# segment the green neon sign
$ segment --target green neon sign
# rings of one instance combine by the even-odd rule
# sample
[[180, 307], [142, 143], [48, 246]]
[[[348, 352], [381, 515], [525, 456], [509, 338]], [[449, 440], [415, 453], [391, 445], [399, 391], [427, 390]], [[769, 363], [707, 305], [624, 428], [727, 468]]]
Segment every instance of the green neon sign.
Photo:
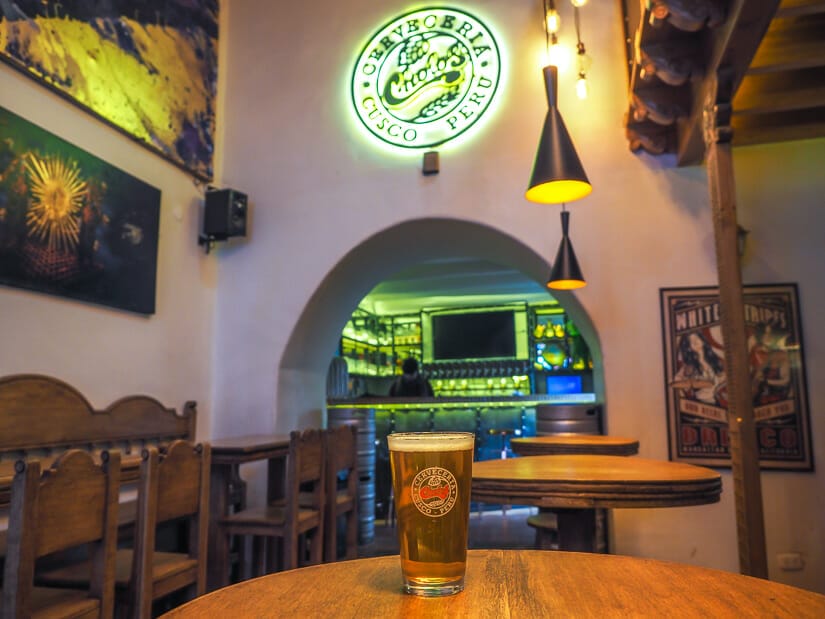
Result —
[[378, 138], [394, 146], [405, 148], [423, 148], [436, 146], [452, 140], [474, 126], [489, 107], [495, 96], [501, 74], [499, 49], [490, 30], [474, 17], [460, 10], [448, 8], [425, 8], [406, 13], [385, 24], [373, 35], [359, 56], [352, 76], [352, 93], [354, 108], [363, 125]]

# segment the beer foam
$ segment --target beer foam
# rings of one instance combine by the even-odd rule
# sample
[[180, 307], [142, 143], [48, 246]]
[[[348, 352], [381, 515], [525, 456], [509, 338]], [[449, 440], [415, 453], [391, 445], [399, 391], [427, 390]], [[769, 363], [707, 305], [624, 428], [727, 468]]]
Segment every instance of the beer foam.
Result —
[[420, 433], [395, 433], [387, 436], [389, 451], [418, 452], [460, 451], [473, 449], [475, 435], [470, 433], [452, 432], [424, 432]]

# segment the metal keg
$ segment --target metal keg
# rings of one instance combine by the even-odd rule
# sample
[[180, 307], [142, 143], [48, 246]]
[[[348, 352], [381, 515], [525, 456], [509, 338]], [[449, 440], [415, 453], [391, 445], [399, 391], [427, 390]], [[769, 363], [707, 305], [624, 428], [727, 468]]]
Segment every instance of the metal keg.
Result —
[[328, 427], [332, 428], [344, 425], [355, 425], [357, 429], [357, 468], [359, 479], [359, 544], [366, 544], [372, 542], [374, 538], [375, 504], [375, 446], [376, 434], [374, 409], [338, 408], [328, 410]]
[[567, 404], [563, 405], [537, 405], [536, 410], [536, 435], [579, 434], [586, 434], [597, 435], [603, 433], [602, 410], [601, 406], [597, 404]]

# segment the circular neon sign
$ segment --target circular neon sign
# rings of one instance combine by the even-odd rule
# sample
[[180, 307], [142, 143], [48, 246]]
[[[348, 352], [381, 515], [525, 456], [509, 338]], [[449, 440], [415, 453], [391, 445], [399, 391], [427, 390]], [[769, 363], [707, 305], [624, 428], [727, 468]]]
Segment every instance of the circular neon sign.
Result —
[[465, 132], [481, 118], [495, 96], [500, 76], [500, 58], [497, 45], [489, 29], [475, 18], [465, 12], [448, 8], [426, 8], [407, 13], [387, 23], [374, 34], [358, 58], [352, 77], [352, 93], [354, 106], [361, 121], [368, 130], [385, 142], [402, 148], [424, 148], [442, 144]]

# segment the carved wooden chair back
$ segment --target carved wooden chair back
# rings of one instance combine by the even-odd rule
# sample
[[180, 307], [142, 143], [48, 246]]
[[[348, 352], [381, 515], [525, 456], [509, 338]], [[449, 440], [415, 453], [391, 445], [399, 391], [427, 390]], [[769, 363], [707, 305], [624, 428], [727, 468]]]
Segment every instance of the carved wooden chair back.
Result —
[[280, 567], [284, 569], [293, 569], [299, 565], [299, 546], [309, 538], [308, 563], [319, 564], [323, 558], [323, 532], [326, 470], [323, 430], [310, 429], [302, 432], [296, 431], [291, 432], [283, 497], [272, 500], [265, 505], [243, 509], [222, 519], [219, 524], [223, 535], [246, 535], [256, 537], [254, 547], [257, 558], [253, 560], [259, 573], [263, 571], [263, 547], [259, 542], [263, 539], [267, 539], [267, 570], [271, 571], [277, 568], [274, 541], [281, 540]]
[[[209, 508], [209, 478], [210, 450], [208, 445], [194, 445], [188, 441], [178, 440], [172, 442], [162, 455], [155, 446], [144, 447], [141, 457], [134, 544], [132, 548], [121, 548], [116, 551], [115, 584], [116, 611], [119, 617], [146, 618], [151, 617], [153, 601], [186, 587], [190, 598], [205, 593], [207, 532]], [[37, 582], [52, 586], [81, 588], [87, 586], [94, 568], [88, 561], [58, 568], [39, 575]], [[156, 550], [156, 535], [158, 524], [179, 519], [187, 521], [189, 535], [187, 552], [161, 552]]]
[[[206, 556], [209, 510], [209, 489], [211, 450], [208, 444], [194, 445], [188, 441], [178, 440], [171, 443], [162, 456], [154, 446], [144, 449], [141, 471], [135, 541], [127, 602], [129, 609], [128, 616], [150, 617], [153, 600], [185, 587], [190, 588], [190, 597], [202, 596], [206, 587]], [[171, 520], [187, 519], [188, 545], [186, 553], [157, 553], [155, 549], [157, 526]], [[160, 562], [164, 564], [164, 570], [155, 569]]]
[[324, 560], [328, 562], [338, 560], [338, 522], [341, 516], [345, 517], [345, 545], [344, 555], [346, 559], [357, 558], [357, 529], [358, 517], [357, 426], [352, 423], [327, 430], [324, 436], [327, 466], [326, 477], [326, 490], [324, 546]]
[[[117, 451], [101, 453], [102, 464], [96, 464], [90, 453], [74, 449], [64, 452], [42, 475], [39, 461], [17, 461], [12, 489], [7, 549], [2, 595], [2, 617], [10, 619], [28, 617], [48, 608], [50, 617], [73, 616], [99, 616], [107, 619], [112, 616], [114, 605], [115, 556], [117, 540], [117, 517], [120, 471], [120, 455]], [[35, 564], [37, 558], [89, 543], [90, 551], [91, 579], [87, 590], [56, 590], [34, 586]]]

